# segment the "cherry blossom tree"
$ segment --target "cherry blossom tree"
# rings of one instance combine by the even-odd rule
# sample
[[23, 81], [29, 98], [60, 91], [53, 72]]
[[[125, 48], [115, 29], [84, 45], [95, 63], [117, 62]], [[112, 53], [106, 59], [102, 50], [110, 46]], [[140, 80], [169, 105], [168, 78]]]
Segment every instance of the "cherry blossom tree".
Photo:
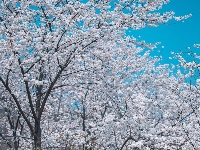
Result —
[[[167, 65], [156, 67], [156, 63], [159, 59], [150, 57], [150, 51], [156, 48], [157, 44], [148, 44], [131, 37], [126, 36], [125, 31], [130, 28], [138, 30], [147, 26], [155, 27], [172, 19], [178, 20], [187, 19], [190, 15], [179, 17], [174, 16], [174, 12], [158, 13], [164, 4], [168, 4], [169, 0], [140, 0], [136, 1], [128, 0], [121, 0], [117, 1], [105, 0], [98, 1], [92, 0], [85, 3], [75, 0], [66, 1], [62, 0], [27, 1], [23, 0], [1, 0], [0, 32], [1, 36], [0, 43], [0, 90], [2, 103], [1, 108], [4, 112], [1, 122], [6, 124], [7, 133], [0, 132], [0, 140], [6, 142], [11, 149], [34, 149], [38, 150], [51, 148], [76, 149], [168, 149], [176, 148], [192, 149], [198, 149], [200, 142], [197, 138], [199, 134], [199, 122], [198, 118], [199, 106], [199, 94], [194, 86], [183, 83], [184, 75], [180, 74], [176, 77], [171, 75]], [[196, 130], [192, 129], [194, 125]]]

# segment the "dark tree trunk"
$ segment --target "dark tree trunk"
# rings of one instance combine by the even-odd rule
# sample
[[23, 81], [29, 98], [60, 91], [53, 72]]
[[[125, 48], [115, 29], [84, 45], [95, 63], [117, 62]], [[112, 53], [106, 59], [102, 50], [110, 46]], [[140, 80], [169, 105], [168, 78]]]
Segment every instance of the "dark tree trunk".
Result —
[[39, 123], [35, 123], [35, 131], [34, 140], [34, 144], [35, 150], [41, 150], [41, 132], [40, 121], [37, 122]]

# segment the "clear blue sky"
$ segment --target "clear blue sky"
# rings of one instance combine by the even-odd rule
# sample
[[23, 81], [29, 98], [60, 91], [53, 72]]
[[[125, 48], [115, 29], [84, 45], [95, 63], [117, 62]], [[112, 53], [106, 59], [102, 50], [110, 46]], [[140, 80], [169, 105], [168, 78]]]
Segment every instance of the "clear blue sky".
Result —
[[[177, 52], [183, 51], [187, 51], [187, 47], [190, 46], [192, 50], [196, 51], [199, 55], [200, 53], [200, 49], [196, 49], [192, 48], [193, 44], [200, 44], [200, 0], [172, 0], [171, 2], [163, 7], [162, 11], [174, 11], [176, 16], [185, 15], [190, 14], [190, 12], [193, 16], [183, 22], [170, 21], [168, 24], [160, 25], [160, 26], [156, 28], [152, 28], [148, 27], [141, 30], [134, 31], [129, 34], [131, 34], [136, 37], [141, 36], [141, 40], [145, 40], [147, 42], [151, 43], [160, 42], [162, 43], [158, 49], [160, 49], [160, 55], [162, 55], [165, 62], [170, 63], [168, 59], [170, 55], [170, 51]], [[164, 49], [161, 48], [162, 44], [164, 47]]]
[[[176, 16], [180, 16], [190, 14], [190, 12], [193, 16], [183, 22], [176, 22], [175, 20], [171, 21], [167, 24], [164, 24], [159, 26], [155, 28], [148, 27], [140, 30], [137, 30], [129, 32], [130, 35], [132, 35], [137, 38], [137, 37], [141, 36], [142, 37], [138, 39], [144, 40], [148, 43], [162, 42], [160, 46], [156, 49], [161, 51], [152, 53], [155, 55], [159, 55], [163, 57], [163, 61], [160, 63], [164, 63], [177, 64], [177, 60], [168, 58], [173, 56], [169, 53], [172, 52], [176, 52], [174, 53], [182, 52], [180, 51], [185, 52], [189, 51], [187, 47], [191, 47], [190, 51], [192, 51], [200, 55], [200, 48], [198, 49], [194, 48], [192, 44], [200, 44], [200, 0], [171, 0], [171, 2], [163, 7], [162, 12], [169, 11], [174, 11]], [[199, 79], [200, 77], [200, 71], [197, 70], [197, 71], [193, 77], [188, 79], [189, 80], [187, 81], [192, 80], [193, 84], [195, 84], [195, 79]], [[193, 57], [184, 54], [183, 57], [185, 57], [187, 61], [193, 61]], [[199, 59], [197, 63], [200, 63]], [[160, 47], [164, 46], [164, 48]]]

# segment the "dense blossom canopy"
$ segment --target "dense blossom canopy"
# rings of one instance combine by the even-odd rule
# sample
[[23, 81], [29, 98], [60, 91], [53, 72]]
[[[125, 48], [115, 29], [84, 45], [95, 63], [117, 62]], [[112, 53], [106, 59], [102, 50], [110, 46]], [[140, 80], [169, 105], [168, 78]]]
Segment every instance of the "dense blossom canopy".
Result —
[[[184, 79], [191, 75], [192, 71], [186, 74], [179, 72], [175, 75], [169, 65], [157, 65], [159, 58], [150, 58], [150, 53], [158, 43], [149, 44], [131, 37], [126, 36], [125, 31], [129, 29], [138, 30], [147, 26], [155, 27], [172, 19], [180, 21], [192, 15], [174, 16], [174, 12], [159, 13], [159, 11], [169, 0], [91, 0], [85, 3], [75, 0], [5, 0], [0, 0], [0, 103], [0, 141], [12, 149], [45, 149], [49, 148], [88, 149], [107, 149], [111, 150], [136, 149], [200, 149], [200, 115], [200, 84], [194, 85], [184, 83]], [[180, 63], [185, 68], [191, 64], [190, 71], [199, 64]], [[186, 61], [180, 57], [180, 62]]]

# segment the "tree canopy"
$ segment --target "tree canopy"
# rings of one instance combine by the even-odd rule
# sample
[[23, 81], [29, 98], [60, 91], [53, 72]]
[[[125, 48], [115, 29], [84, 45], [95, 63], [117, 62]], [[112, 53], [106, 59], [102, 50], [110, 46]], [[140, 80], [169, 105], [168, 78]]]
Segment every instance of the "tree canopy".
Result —
[[[0, 142], [5, 144], [11, 149], [35, 150], [52, 149], [107, 149], [111, 150], [138, 149], [200, 149], [200, 124], [199, 120], [200, 108], [200, 84], [194, 85], [183, 82], [186, 78], [192, 75], [194, 69], [199, 69], [198, 64], [191, 66], [180, 63], [184, 68], [190, 67], [190, 71], [186, 73], [179, 72], [175, 74], [169, 64], [158, 65], [159, 58], [151, 57], [150, 53], [160, 43], [150, 44], [143, 41], [139, 41], [135, 38], [127, 36], [124, 32], [128, 29], [138, 30], [147, 26], [154, 27], [167, 22], [172, 19], [179, 20], [187, 19], [191, 15], [175, 16], [173, 12], [158, 13], [169, 0], [120, 0], [116, 1], [108, 0], [90, 0], [86, 3], [76, 0], [5, 0], [0, 0], [0, 32], [1, 36], [0, 43], [0, 127]], [[184, 58], [179, 60], [184, 63]]]

